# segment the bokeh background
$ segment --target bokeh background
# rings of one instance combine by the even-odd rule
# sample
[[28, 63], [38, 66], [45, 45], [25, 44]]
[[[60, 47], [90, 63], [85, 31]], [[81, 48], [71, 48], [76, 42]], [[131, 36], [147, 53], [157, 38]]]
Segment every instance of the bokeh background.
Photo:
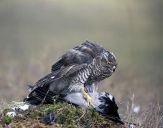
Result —
[[0, 104], [7, 103], [14, 101], [20, 101], [29, 93], [26, 86], [27, 82], [33, 84], [43, 76], [50, 72], [52, 64], [67, 50], [79, 44], [87, 39], [97, 42], [107, 49], [112, 51], [117, 56], [118, 64], [118, 68], [114, 74], [109, 78], [100, 83], [100, 90], [106, 90], [115, 96], [119, 106], [120, 112], [126, 109], [128, 104], [134, 100], [134, 105], [141, 109], [148, 105], [150, 102], [157, 101], [161, 104], [163, 104], [163, 66], [162, 68], [163, 62], [163, 28], [162, 24], [163, 18], [163, 2], [160, 0], [123, 0], [119, 1], [115, 0], [0, 0]]

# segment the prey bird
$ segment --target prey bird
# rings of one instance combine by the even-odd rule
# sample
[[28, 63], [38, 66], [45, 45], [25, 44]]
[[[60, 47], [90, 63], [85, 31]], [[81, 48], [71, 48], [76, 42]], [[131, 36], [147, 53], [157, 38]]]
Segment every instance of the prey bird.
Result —
[[[92, 91], [87, 93], [92, 97], [93, 106], [94, 104], [95, 108], [91, 108], [89, 109], [94, 109], [94, 110], [99, 112], [106, 116], [112, 117], [113, 118], [118, 121], [120, 121], [120, 117], [118, 111], [118, 107], [116, 103], [115, 99], [112, 95], [107, 92], [100, 92], [100, 93], [95, 91], [95, 90]], [[74, 92], [76, 93], [71, 93], [69, 94], [65, 97], [64, 98], [65, 101], [69, 103], [73, 104], [82, 108], [82, 107], [87, 106], [87, 103], [80, 92]]]
[[51, 73], [50, 73], [41, 79], [37, 82], [36, 82], [27, 98], [23, 99], [30, 104], [37, 105], [43, 103], [53, 103], [53, 96], [65, 97], [69, 94], [79, 92], [83, 95], [83, 97], [87, 102], [89, 107], [89, 105], [90, 105], [94, 107], [93, 103], [92, 98], [89, 94], [89, 89], [93, 89], [95, 88], [91, 86], [93, 86], [97, 87], [98, 82], [99, 82], [108, 77], [111, 76], [117, 67], [117, 63], [115, 55], [110, 51], [105, 50], [103, 47], [93, 41], [87, 40], [80, 45], [73, 48], [69, 50], [59, 58], [57, 62], [55, 62], [52, 66]]

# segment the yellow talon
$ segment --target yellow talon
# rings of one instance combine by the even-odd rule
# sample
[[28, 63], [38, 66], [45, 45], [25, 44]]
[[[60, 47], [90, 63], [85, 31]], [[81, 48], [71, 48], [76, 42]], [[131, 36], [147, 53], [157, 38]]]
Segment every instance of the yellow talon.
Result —
[[90, 97], [88, 93], [86, 93], [83, 87], [82, 92], [83, 96], [86, 101], [88, 102], [88, 106], [91, 105], [94, 109], [95, 107], [93, 104], [92, 98]]

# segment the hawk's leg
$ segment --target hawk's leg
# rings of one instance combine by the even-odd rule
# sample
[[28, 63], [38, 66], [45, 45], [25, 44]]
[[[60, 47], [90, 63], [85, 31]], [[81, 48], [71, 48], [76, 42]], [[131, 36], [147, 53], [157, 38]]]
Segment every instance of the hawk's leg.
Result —
[[82, 93], [84, 98], [88, 103], [88, 107], [90, 104], [94, 109], [95, 107], [93, 104], [92, 98], [89, 96], [89, 94], [85, 91], [84, 86], [81, 90]]

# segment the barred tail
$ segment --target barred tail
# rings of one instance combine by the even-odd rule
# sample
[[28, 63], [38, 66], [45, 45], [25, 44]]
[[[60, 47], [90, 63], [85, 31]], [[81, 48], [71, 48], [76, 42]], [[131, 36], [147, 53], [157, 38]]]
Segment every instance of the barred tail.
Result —
[[26, 102], [32, 105], [38, 105], [43, 103], [44, 104], [49, 104], [53, 103], [53, 98], [54, 94], [50, 91], [49, 90], [49, 85], [47, 86], [38, 87], [31, 91], [31, 92], [24, 100], [24, 102]]

